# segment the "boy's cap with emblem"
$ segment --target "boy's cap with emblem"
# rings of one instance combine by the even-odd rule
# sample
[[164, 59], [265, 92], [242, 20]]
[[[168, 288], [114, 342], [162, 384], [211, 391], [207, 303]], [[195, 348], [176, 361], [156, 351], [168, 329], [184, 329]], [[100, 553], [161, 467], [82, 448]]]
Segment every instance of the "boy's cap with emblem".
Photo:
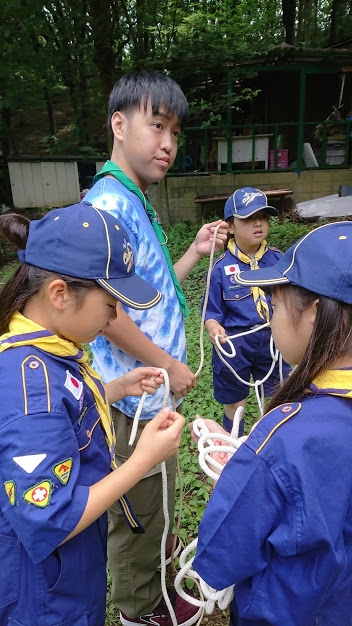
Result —
[[118, 300], [130, 307], [137, 309], [149, 309], [161, 300], [161, 294], [135, 272], [132, 249], [129, 237], [123, 225], [107, 211], [96, 209], [88, 201], [74, 205], [49, 211], [42, 219], [31, 221], [25, 250], [17, 251], [20, 261], [49, 271], [82, 279], [94, 280]]
[[327, 297], [347, 303], [352, 305], [352, 221], [343, 221], [324, 225], [313, 230], [296, 242], [279, 260], [274, 266], [259, 269], [255, 271], [245, 271], [236, 273], [234, 277], [238, 284], [251, 286], [257, 286], [262, 288], [278, 286], [290, 283]]
[[241, 219], [245, 219], [259, 211], [264, 210], [270, 215], [275, 216], [279, 215], [277, 209], [269, 205], [268, 204], [267, 198], [264, 192], [255, 188], [249, 187], [244, 187], [235, 191], [226, 202], [224, 209], [224, 218], [225, 220], [231, 217], [235, 217]]

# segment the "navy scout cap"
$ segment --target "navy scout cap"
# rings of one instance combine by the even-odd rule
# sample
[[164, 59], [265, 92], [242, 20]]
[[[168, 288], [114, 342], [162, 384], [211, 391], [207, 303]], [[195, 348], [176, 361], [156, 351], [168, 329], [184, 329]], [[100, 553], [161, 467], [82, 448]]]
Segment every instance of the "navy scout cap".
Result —
[[49, 271], [83, 279], [93, 280], [121, 302], [135, 309], [149, 309], [161, 300], [161, 294], [139, 276], [135, 272], [132, 248], [127, 232], [121, 223], [107, 211], [96, 209], [88, 201], [74, 205], [49, 211], [42, 219], [31, 221], [25, 250], [19, 250], [18, 255], [21, 262], [30, 264]]
[[277, 286], [290, 283], [327, 297], [347, 303], [352, 305], [352, 221], [343, 221], [324, 225], [310, 232], [295, 243], [279, 260], [274, 266], [268, 267], [254, 271], [245, 271], [237, 273], [234, 277], [237, 283], [243, 285], [258, 286], [263, 288]]
[[275, 216], [279, 215], [277, 209], [269, 205], [268, 204], [267, 197], [264, 192], [258, 189], [250, 187], [244, 187], [235, 191], [225, 203], [224, 212], [224, 218], [225, 220], [231, 217], [235, 217], [240, 219], [244, 219], [259, 211], [264, 210], [270, 215]]

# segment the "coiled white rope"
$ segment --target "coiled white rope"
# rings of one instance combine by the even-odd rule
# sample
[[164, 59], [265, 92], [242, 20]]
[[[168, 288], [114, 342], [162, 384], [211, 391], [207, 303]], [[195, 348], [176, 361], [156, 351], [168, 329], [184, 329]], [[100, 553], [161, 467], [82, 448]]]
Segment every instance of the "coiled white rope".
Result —
[[[216, 590], [210, 586], [193, 570], [192, 565], [194, 556], [187, 561], [187, 558], [196, 548], [198, 540], [194, 539], [182, 552], [179, 558], [180, 570], [175, 578], [174, 585], [175, 589], [179, 595], [189, 603], [203, 608], [207, 614], [213, 613], [216, 603], [220, 610], [225, 610], [233, 598], [234, 592], [234, 585], [222, 590]], [[193, 423], [193, 429], [198, 438], [199, 463], [205, 473], [214, 480], [217, 480], [224, 466], [211, 457], [212, 452], [227, 454], [228, 459], [233, 455], [246, 440], [248, 436], [236, 437], [217, 432], [210, 432], [203, 419], [198, 418]], [[199, 599], [194, 598], [186, 593], [182, 587], [182, 580], [185, 578], [191, 578], [197, 582], [201, 590], [203, 598]], [[244, 410], [242, 406], [237, 409], [234, 419], [234, 426], [232, 432], [237, 429]], [[217, 445], [212, 443], [215, 439], [227, 442], [227, 445]], [[218, 471], [214, 472], [211, 468], [211, 466], [215, 467]], [[257, 425], [255, 423], [251, 430]]]
[[[211, 614], [214, 610], [216, 603], [221, 610], [225, 610], [230, 603], [233, 597], [233, 587], [218, 591], [206, 584], [192, 568], [194, 556], [187, 561], [188, 555], [195, 551], [198, 540], [194, 539], [182, 552], [179, 559], [180, 570], [175, 578], [174, 585], [177, 592], [182, 598], [191, 604], [203, 608], [207, 614]], [[187, 577], [192, 579], [198, 583], [201, 590], [202, 594], [205, 599], [197, 599], [187, 594], [183, 589], [181, 585], [182, 579]]]

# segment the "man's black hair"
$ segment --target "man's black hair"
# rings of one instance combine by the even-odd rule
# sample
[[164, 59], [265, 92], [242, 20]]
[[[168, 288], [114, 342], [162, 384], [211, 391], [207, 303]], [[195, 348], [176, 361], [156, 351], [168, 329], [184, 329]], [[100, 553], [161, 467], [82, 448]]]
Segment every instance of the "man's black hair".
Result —
[[112, 115], [117, 111], [120, 111], [128, 113], [143, 106], [145, 111], [147, 108], [150, 97], [153, 115], [157, 115], [161, 108], [165, 109], [165, 113], [176, 115], [182, 129], [186, 125], [189, 113], [187, 100], [178, 84], [170, 77], [158, 71], [149, 71], [141, 70], [123, 76], [115, 85], [110, 95], [108, 110], [108, 126], [112, 137], [111, 122]]

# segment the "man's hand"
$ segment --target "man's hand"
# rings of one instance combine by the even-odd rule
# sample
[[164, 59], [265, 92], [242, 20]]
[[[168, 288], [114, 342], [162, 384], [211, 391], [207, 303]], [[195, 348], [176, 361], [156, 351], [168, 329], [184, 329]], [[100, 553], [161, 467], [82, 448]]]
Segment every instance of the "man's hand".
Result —
[[200, 257], [210, 254], [215, 230], [220, 223], [220, 226], [216, 235], [215, 251], [222, 250], [227, 239], [228, 224], [220, 219], [216, 221], [208, 224], [204, 224], [198, 232], [194, 241], [195, 248], [197, 253]]
[[170, 388], [174, 395], [175, 395], [175, 399], [179, 399], [187, 395], [191, 390], [197, 386], [197, 381], [195, 376], [188, 367], [188, 366], [181, 362], [174, 359], [172, 359], [169, 366], [165, 368], [169, 374]]

